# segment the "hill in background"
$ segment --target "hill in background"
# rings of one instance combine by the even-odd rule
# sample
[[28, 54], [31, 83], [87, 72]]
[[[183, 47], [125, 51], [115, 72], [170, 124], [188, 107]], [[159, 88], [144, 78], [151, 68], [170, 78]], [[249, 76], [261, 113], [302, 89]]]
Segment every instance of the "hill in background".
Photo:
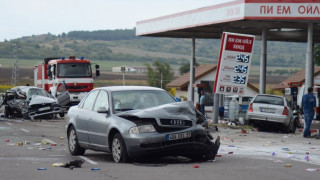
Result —
[[[148, 63], [157, 60], [179, 66], [188, 63], [191, 57], [191, 50], [192, 46], [191, 39], [158, 38], [146, 37], [139, 37], [135, 36], [135, 29], [125, 29], [123, 30], [78, 31], [72, 31], [67, 33], [63, 33], [59, 35], [46, 34], [42, 35], [34, 35], [3, 42], [0, 42], [0, 58], [14, 58], [16, 54], [18, 59], [42, 59], [45, 57], [54, 57], [75, 55], [76, 57], [84, 56], [89, 59], [103, 61], [116, 61]], [[306, 63], [300, 63], [305, 61], [306, 47], [306, 43], [268, 42], [268, 54], [267, 67], [292, 67], [303, 68]], [[214, 39], [196, 39], [196, 59], [198, 63], [211, 63], [216, 64], [219, 54], [220, 44], [220, 40]], [[252, 63], [253, 66], [259, 66], [260, 60], [261, 45], [260, 41], [255, 41]]]

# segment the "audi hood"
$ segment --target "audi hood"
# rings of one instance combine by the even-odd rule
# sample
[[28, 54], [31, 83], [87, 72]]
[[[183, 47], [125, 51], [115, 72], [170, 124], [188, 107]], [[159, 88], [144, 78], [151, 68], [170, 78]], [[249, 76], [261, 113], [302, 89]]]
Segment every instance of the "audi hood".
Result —
[[142, 119], [147, 118], [154, 118], [175, 119], [179, 119], [196, 121], [196, 110], [191, 101], [184, 101], [183, 102], [179, 102], [167, 104], [162, 105], [145, 109], [141, 109], [123, 112], [117, 113], [116, 115], [123, 118], [130, 117], [134, 116]]

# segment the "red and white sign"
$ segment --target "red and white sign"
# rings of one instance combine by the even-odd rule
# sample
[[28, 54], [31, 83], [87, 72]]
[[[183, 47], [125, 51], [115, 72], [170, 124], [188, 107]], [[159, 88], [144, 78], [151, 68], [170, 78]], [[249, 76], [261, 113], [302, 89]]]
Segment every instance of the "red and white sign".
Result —
[[225, 94], [240, 95], [244, 95], [246, 90], [249, 76], [249, 71], [252, 58], [252, 53], [254, 41], [255, 37], [251, 35], [240, 34], [230, 33], [224, 32], [223, 35], [221, 45], [217, 71], [214, 88], [214, 93]]
[[179, 13], [156, 18], [137, 22], [136, 31], [137, 36], [161, 32], [171, 31], [186, 28], [198, 27], [201, 26], [235, 21], [251, 19], [258, 20], [264, 20], [268, 19], [277, 21], [286, 20], [300, 20], [306, 22], [316, 20], [320, 20], [320, 0], [237, 0], [215, 5]]
[[245, 4], [245, 18], [248, 19], [300, 19], [304, 19], [315, 20], [320, 18], [320, 7], [319, 0], [268, 0], [268, 2], [261, 2], [261, 0], [247, 0]]

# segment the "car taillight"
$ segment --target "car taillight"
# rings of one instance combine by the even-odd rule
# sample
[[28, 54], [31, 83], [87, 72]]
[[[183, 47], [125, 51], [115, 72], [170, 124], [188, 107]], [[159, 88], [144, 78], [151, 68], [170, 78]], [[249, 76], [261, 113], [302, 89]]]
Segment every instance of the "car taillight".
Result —
[[248, 109], [249, 112], [253, 112], [253, 104], [251, 102]]
[[285, 105], [282, 115], [288, 115], [288, 109]]

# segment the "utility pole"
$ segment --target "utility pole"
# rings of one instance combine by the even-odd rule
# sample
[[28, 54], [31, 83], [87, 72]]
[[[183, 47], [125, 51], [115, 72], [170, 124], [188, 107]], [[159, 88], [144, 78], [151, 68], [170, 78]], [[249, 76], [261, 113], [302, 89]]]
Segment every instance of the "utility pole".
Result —
[[162, 73], [161, 71], [161, 77], [160, 81], [161, 85], [161, 90], [162, 88], [163, 85], [161, 84], [163, 84]]
[[122, 66], [121, 69], [123, 76], [123, 86], [125, 86], [125, 76], [124, 73], [125, 75], [125, 70], [126, 70], [125, 66]]
[[15, 87], [17, 85], [19, 77], [19, 63], [17, 57], [17, 45], [15, 44], [13, 44], [13, 53], [15, 60], [15, 62], [13, 66], [12, 72], [12, 76], [11, 85]]

